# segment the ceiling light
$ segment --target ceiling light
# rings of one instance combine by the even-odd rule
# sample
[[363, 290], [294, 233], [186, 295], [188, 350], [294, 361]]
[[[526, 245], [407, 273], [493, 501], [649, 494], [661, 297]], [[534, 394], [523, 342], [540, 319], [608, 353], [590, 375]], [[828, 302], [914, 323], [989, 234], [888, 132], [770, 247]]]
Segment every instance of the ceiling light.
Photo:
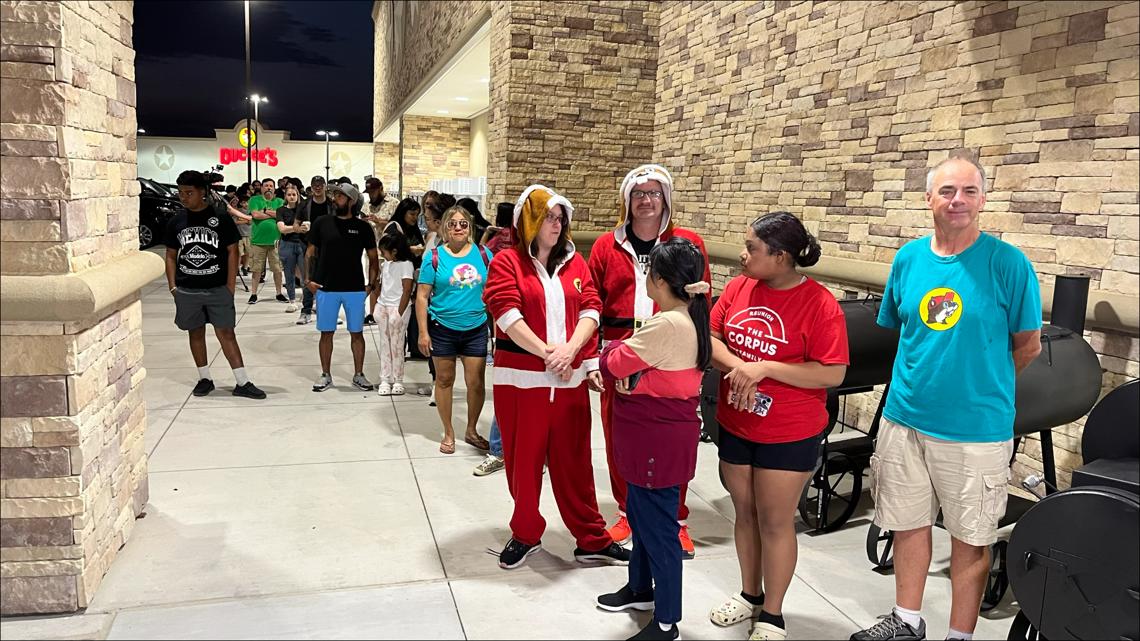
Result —
[[440, 109], [436, 111], [439, 114], [449, 114], [449, 111], [445, 109]]
[[470, 99], [468, 97], [462, 96], [456, 96], [454, 99], [457, 101], [464, 102], [468, 102]]
[[489, 83], [489, 78], [487, 77], [485, 77], [480, 79], [480, 82], [485, 83]]

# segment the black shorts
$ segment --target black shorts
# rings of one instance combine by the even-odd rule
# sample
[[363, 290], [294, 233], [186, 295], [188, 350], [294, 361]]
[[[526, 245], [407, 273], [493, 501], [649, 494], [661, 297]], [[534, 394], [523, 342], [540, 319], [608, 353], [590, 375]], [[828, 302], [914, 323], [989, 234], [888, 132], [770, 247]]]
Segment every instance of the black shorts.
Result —
[[226, 286], [207, 289], [191, 289], [177, 288], [174, 293], [176, 306], [175, 323], [178, 328], [189, 331], [202, 327], [209, 322], [217, 329], [233, 329], [236, 324], [236, 314], [233, 295]]
[[719, 433], [719, 458], [726, 463], [737, 465], [749, 465], [756, 468], [805, 472], [813, 471], [817, 467], [822, 452], [823, 432], [803, 440], [783, 443], [758, 443], [747, 440], [732, 433], [721, 426]]
[[459, 357], [487, 357], [488, 337], [485, 325], [481, 325], [469, 330], [454, 330], [433, 319], [429, 323], [429, 334], [431, 341], [431, 356], [436, 357], [448, 358]]

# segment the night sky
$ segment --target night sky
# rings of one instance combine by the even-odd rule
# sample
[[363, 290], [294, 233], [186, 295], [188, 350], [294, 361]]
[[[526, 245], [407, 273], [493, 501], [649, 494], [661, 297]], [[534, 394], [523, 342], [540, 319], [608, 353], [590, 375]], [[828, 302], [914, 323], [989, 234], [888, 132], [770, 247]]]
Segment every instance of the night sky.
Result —
[[[338, 130], [341, 141], [372, 141], [373, 59], [373, 27], [370, 1], [303, 1], [259, 0], [250, 3], [252, 91], [270, 98], [259, 108], [263, 128], [290, 130], [292, 140], [318, 140], [317, 129]], [[214, 137], [214, 128], [229, 128], [245, 116], [244, 25], [243, 1], [236, 0], [162, 2], [147, 0], [134, 3], [134, 44], [136, 52], [137, 118], [147, 136]]]

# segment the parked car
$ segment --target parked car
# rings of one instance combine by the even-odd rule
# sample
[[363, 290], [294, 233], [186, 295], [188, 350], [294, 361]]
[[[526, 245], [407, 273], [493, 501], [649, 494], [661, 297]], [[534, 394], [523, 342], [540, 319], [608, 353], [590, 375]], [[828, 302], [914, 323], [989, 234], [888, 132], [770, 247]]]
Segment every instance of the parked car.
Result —
[[138, 179], [141, 186], [139, 218], [139, 241], [140, 249], [146, 249], [161, 242], [167, 223], [181, 208], [176, 192], [172, 192], [169, 188], [152, 180], [140, 177]]

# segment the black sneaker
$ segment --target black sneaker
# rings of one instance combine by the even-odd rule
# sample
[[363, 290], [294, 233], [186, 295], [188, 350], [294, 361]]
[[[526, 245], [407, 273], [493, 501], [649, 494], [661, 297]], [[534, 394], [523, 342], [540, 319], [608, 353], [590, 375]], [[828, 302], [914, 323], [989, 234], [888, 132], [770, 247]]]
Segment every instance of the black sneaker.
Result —
[[276, 295], [276, 299], [277, 301], [286, 303], [288, 302], [288, 298], [283, 294], [280, 293]]
[[203, 378], [198, 381], [193, 390], [193, 395], [197, 397], [203, 397], [207, 395], [215, 389], [215, 386], [211, 379]]
[[249, 298], [247, 302], [248, 304], [252, 305], [257, 303], [258, 301], [258, 297], [256, 294], [252, 294]]
[[654, 610], [654, 593], [652, 588], [644, 592], [636, 593], [631, 590], [627, 583], [618, 592], [601, 595], [596, 598], [597, 607], [610, 612], [618, 612], [631, 609], [642, 611]]
[[364, 320], [364, 325], [376, 325], [376, 321], [373, 314], [367, 314]]
[[251, 380], [243, 385], [235, 386], [232, 392], [232, 396], [237, 396], [260, 400], [266, 398], [266, 393], [254, 385]]
[[499, 555], [499, 566], [504, 569], [513, 569], [522, 565], [525, 561], [527, 557], [541, 549], [541, 541], [533, 546], [524, 544], [512, 538], [511, 538]]
[[904, 621], [892, 610], [890, 614], [879, 617], [880, 621], [871, 627], [855, 633], [850, 637], [850, 641], [911, 641], [924, 640], [926, 636], [926, 630], [925, 621], [921, 621], [917, 629], [911, 626]]
[[628, 565], [630, 557], [630, 551], [615, 543], [611, 543], [608, 547], [596, 552], [589, 552], [581, 548], [576, 548], [574, 552], [574, 557], [579, 563], [600, 562], [611, 565]]
[[668, 631], [662, 630], [658, 622], [654, 618], [639, 632], [626, 641], [673, 641], [679, 638], [679, 630], [677, 625], [674, 623]]

